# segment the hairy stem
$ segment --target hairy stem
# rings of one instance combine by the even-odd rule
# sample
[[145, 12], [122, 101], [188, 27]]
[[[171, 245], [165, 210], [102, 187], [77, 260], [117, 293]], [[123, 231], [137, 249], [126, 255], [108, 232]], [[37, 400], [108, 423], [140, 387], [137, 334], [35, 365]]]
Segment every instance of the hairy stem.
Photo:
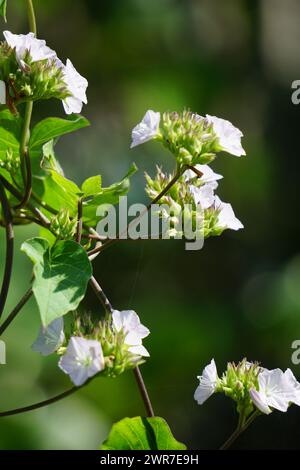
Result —
[[0, 296], [0, 317], [2, 316], [3, 312], [6, 302], [10, 284], [12, 271], [13, 262], [14, 244], [14, 236], [12, 216], [9, 203], [7, 198], [5, 189], [2, 183], [0, 181], [0, 201], [1, 203], [6, 232], [6, 255], [4, 272], [3, 279]]
[[0, 336], [2, 335], [21, 310], [23, 307], [31, 297], [33, 293], [31, 287], [24, 295], [22, 298], [5, 320], [0, 327]]

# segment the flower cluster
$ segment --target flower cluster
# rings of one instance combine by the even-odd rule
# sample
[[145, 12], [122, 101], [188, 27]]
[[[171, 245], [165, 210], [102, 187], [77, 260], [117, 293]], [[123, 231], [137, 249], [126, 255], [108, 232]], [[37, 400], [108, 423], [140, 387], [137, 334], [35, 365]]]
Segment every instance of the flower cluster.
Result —
[[160, 113], [148, 110], [140, 123], [132, 130], [132, 141], [131, 148], [153, 139], [160, 141], [170, 150], [180, 164], [193, 165], [210, 163], [215, 157], [217, 152], [224, 151], [236, 156], [246, 155], [241, 143], [242, 132], [234, 126], [229, 121], [213, 116], [207, 115], [203, 117], [195, 113], [189, 111], [166, 113], [161, 117]]
[[[174, 184], [168, 193], [159, 200], [160, 209], [159, 212], [162, 218], [168, 219], [170, 226], [170, 230], [169, 235], [175, 237], [188, 233], [185, 231], [181, 232], [182, 228], [182, 217], [184, 218], [184, 222], [189, 224], [194, 229], [200, 231], [197, 235], [201, 234], [205, 238], [219, 235], [226, 229], [238, 230], [244, 227], [236, 217], [230, 204], [222, 202], [215, 192], [218, 186], [218, 181], [223, 177], [216, 173], [207, 165], [198, 164], [192, 169], [188, 169], [184, 173]], [[157, 173], [153, 180], [146, 172], [146, 191], [150, 198], [154, 199], [159, 195], [171, 180], [174, 175], [168, 175], [164, 174], [161, 168], [157, 167]]]
[[6, 104], [11, 108], [25, 101], [35, 101], [41, 99], [57, 98], [62, 100], [66, 114], [77, 113], [81, 111], [83, 103], [87, 103], [86, 91], [88, 84], [87, 80], [78, 73], [68, 58], [65, 66], [57, 56], [56, 52], [49, 48], [44, 41], [36, 38], [33, 33], [16, 35], [8, 31], [4, 31], [5, 42], [0, 45], [0, 104]]
[[142, 343], [143, 339], [148, 336], [150, 332], [141, 322], [135, 311], [121, 311], [115, 310], [100, 322], [95, 323], [89, 315], [78, 317], [72, 327], [72, 331], [67, 342], [64, 330], [64, 323], [62, 318], [56, 319], [45, 329], [41, 329], [37, 339], [32, 346], [33, 350], [46, 356], [56, 352], [61, 356], [58, 364], [61, 370], [67, 374], [76, 386], [80, 386], [96, 374], [101, 373], [106, 376], [114, 377], [144, 362], [143, 358], [150, 355]]
[[69, 239], [73, 239], [73, 237], [76, 232], [77, 222], [77, 218], [70, 218], [70, 214], [68, 209], [61, 209], [57, 214], [51, 218], [50, 223], [50, 229], [53, 234], [59, 239], [67, 240]]
[[268, 414], [275, 410], [286, 412], [290, 405], [293, 404], [300, 406], [300, 384], [290, 369], [288, 369], [284, 372], [280, 369], [269, 370], [260, 366], [258, 363], [252, 363], [244, 359], [238, 364], [228, 363], [226, 372], [219, 378], [214, 360], [204, 368], [202, 375], [198, 377], [200, 383], [195, 392], [194, 397], [198, 404], [202, 405], [212, 394], [220, 392], [232, 398], [237, 404], [237, 411], [245, 418], [250, 415], [252, 411], [256, 409], [265, 414]]
[[[207, 114], [205, 118], [197, 114], [187, 111], [180, 113], [164, 113], [162, 117], [159, 112], [148, 110], [143, 119], [132, 131], [132, 147], [153, 139], [161, 142], [173, 153], [177, 161], [177, 180], [165, 195], [159, 199], [158, 203], [161, 207], [159, 213], [162, 219], [167, 219], [169, 224], [165, 237], [205, 238], [212, 236], [220, 235], [225, 229], [239, 230], [243, 227], [242, 223], [237, 219], [230, 204], [222, 202], [215, 192], [222, 176], [214, 172], [208, 165], [215, 157], [217, 152], [224, 151], [236, 156], [246, 155], [241, 143], [242, 133], [228, 121]], [[147, 184], [146, 191], [151, 198], [155, 199], [174, 178], [175, 174], [164, 174], [161, 168], [157, 168], [157, 174], [153, 180], [148, 174], [145, 175]], [[184, 226], [188, 226], [188, 231]]]

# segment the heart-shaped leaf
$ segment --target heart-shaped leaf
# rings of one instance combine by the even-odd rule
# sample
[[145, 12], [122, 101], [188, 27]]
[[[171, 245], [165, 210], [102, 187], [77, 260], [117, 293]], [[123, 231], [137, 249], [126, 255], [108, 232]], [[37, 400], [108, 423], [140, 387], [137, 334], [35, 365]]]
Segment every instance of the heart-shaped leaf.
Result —
[[35, 237], [24, 242], [21, 248], [33, 262], [34, 266], [34, 273], [33, 292], [39, 308], [42, 323], [45, 327], [55, 319], [60, 317], [71, 311], [75, 310], [85, 295], [87, 284], [92, 275], [92, 269], [91, 264], [85, 251], [80, 245], [73, 241], [59, 241], [52, 247], [50, 247], [49, 241], [43, 238]]
[[175, 439], [166, 421], [159, 417], [148, 418], [138, 417], [132, 418], [125, 418], [113, 425], [107, 440], [101, 446], [100, 450], [185, 450], [186, 446]]

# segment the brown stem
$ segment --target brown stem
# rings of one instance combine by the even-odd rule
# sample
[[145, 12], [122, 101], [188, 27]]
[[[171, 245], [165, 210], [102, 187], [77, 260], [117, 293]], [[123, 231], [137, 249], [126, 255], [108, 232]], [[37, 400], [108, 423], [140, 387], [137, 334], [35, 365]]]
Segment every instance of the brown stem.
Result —
[[92, 255], [101, 251], [107, 248], [120, 240], [123, 235], [127, 233], [130, 227], [135, 224], [150, 210], [151, 206], [157, 203], [172, 187], [183, 173], [186, 169], [186, 165], [178, 171], [162, 191], [150, 202], [145, 210], [129, 223], [124, 231], [119, 234], [116, 238], [108, 240], [108, 241], [99, 247], [94, 248], [94, 249], [89, 251], [87, 254]]
[[24, 295], [22, 298], [5, 320], [0, 327], [0, 336], [2, 335], [21, 310], [33, 294], [31, 287]]
[[67, 397], [71, 395], [89, 383], [89, 381], [83, 385], [79, 387], [73, 387], [70, 389], [49, 399], [40, 402], [27, 406], [1, 412], [0, 413], [0, 417], [6, 417], [31, 411], [47, 406]]
[[148, 392], [146, 387], [139, 367], [137, 367], [133, 370], [135, 378], [140, 392], [146, 409], [147, 415], [149, 417], [153, 417], [155, 416], [150, 398], [149, 397]]
[[14, 240], [13, 221], [9, 203], [7, 197], [6, 192], [4, 186], [0, 182], [0, 201], [1, 203], [6, 232], [6, 255], [4, 272], [1, 290], [0, 297], [0, 317], [2, 316], [3, 312], [6, 302], [10, 284], [12, 271], [13, 262], [14, 244]]
[[[153, 417], [154, 413], [150, 398], [139, 367], [137, 366], [133, 371], [141, 396], [142, 397], [147, 414], [148, 417]], [[114, 310], [110, 302], [99, 284], [96, 279], [92, 276], [90, 283], [93, 289], [103, 306], [105, 310], [108, 310], [111, 314]]]

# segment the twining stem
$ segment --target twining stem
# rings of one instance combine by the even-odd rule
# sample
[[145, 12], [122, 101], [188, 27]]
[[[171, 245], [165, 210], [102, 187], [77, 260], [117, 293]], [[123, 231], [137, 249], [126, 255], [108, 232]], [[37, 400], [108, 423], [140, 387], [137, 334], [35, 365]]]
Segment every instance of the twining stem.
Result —
[[3, 279], [0, 296], [0, 317], [2, 316], [3, 312], [6, 302], [10, 284], [12, 271], [13, 262], [14, 242], [14, 238], [13, 221], [10, 206], [7, 197], [5, 189], [2, 183], [0, 181], [0, 201], [1, 203], [6, 232], [6, 255], [4, 272]]
[[[141, 396], [142, 397], [147, 414], [148, 417], [153, 417], [155, 416], [150, 398], [139, 367], [137, 366], [133, 371]], [[94, 277], [91, 277], [90, 283], [97, 296], [104, 307], [104, 309], [110, 311], [108, 312], [113, 313], [113, 308], [110, 302], [106, 296], [103, 290], [99, 284]]]
[[[34, 206], [29, 202], [28, 202], [26, 207], [39, 219], [45, 228], [49, 228], [50, 224], [50, 222], [46, 216], [37, 208]], [[21, 200], [22, 200], [22, 194], [9, 182], [1, 175], [0, 176], [0, 181], [3, 185], [16, 199]]]
[[149, 395], [146, 387], [139, 367], [138, 366], [133, 370], [137, 384], [143, 400], [147, 414], [148, 417], [154, 417], [155, 415]]
[[0, 327], [0, 336], [2, 335], [17, 315], [23, 307], [31, 297], [33, 293], [31, 288], [29, 288], [22, 298], [5, 320]]
[[244, 424], [239, 423], [236, 429], [220, 448], [220, 450], [227, 450], [236, 440], [249, 426], [255, 419], [257, 417], [260, 415], [260, 411], [256, 410], [250, 416], [244, 423]]
[[23, 413], [31, 411], [47, 406], [67, 397], [78, 391], [80, 389], [85, 386], [90, 382], [88, 380], [84, 385], [77, 387], [73, 387], [66, 391], [55, 396], [51, 398], [31, 405], [1, 412], [0, 413], [0, 417], [5, 417]]
[[87, 254], [92, 255], [101, 251], [102, 251], [122, 239], [122, 236], [128, 232], [129, 228], [138, 223], [139, 220], [150, 210], [151, 206], [155, 204], [170, 190], [180, 177], [186, 169], [188, 167], [184, 166], [177, 170], [174, 176], [166, 186], [148, 205], [144, 211], [135, 218], [129, 223], [124, 231], [119, 234], [116, 238], [108, 240], [108, 241], [99, 247], [94, 248], [94, 249], [89, 251]]
[[100, 301], [103, 306], [105, 310], [108, 310], [111, 314], [114, 310], [110, 302], [99, 284], [94, 277], [93, 275], [90, 280], [90, 284], [96, 295]]

